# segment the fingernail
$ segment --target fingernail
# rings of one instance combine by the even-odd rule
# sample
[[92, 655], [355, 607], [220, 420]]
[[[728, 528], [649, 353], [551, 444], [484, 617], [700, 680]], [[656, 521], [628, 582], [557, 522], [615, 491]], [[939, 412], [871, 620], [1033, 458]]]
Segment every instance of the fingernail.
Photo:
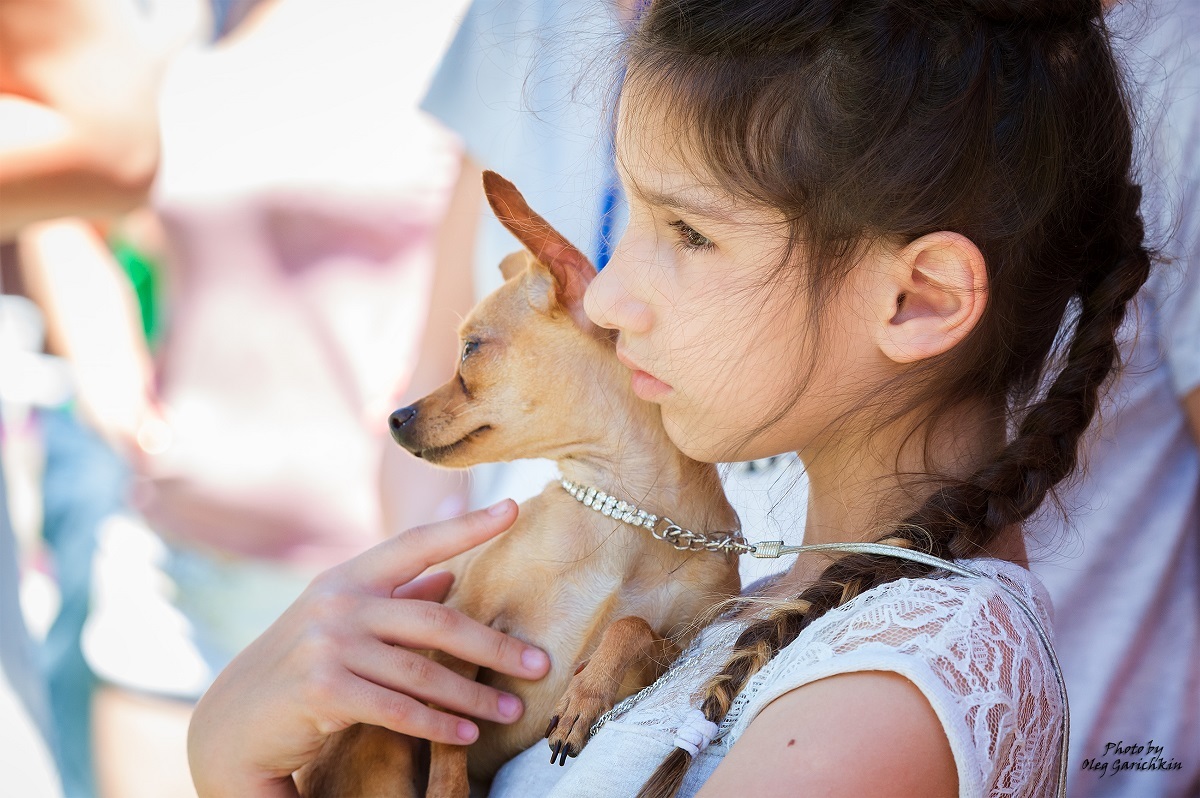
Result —
[[456, 732], [458, 737], [465, 742], [473, 742], [477, 735], [476, 727], [472, 723], [465, 721], [458, 721]]
[[521, 712], [521, 703], [519, 699], [514, 696], [506, 694], [501, 694], [498, 699], [498, 710], [502, 717], [507, 718], [514, 718]]
[[539, 649], [533, 648], [526, 648], [521, 655], [522, 664], [527, 670], [535, 672], [541, 672], [548, 666], [548, 658], [546, 654]]
[[487, 513], [492, 516], [502, 516], [507, 512], [510, 503], [510, 499], [505, 499], [491, 506], [487, 509]]

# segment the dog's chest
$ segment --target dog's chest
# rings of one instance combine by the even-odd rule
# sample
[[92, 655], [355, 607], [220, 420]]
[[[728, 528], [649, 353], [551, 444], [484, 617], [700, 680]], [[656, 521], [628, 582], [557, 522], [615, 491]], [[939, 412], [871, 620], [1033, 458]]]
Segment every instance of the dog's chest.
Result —
[[588, 515], [543, 506], [537, 514], [522, 507], [522, 520], [507, 533], [479, 550], [477, 555], [457, 570], [455, 587], [446, 600], [449, 605], [482, 622], [534, 644], [566, 654], [586, 649], [613, 619], [635, 614], [663, 632], [672, 624], [681, 588], [678, 560], [656, 556], [670, 554], [660, 541], [642, 539], [641, 530], [619, 527], [619, 523], [601, 517], [602, 528]]

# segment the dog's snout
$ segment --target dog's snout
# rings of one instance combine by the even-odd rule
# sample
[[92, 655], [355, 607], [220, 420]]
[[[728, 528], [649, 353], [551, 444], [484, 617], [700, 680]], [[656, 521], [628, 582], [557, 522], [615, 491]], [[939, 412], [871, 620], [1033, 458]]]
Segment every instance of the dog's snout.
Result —
[[407, 430], [404, 428], [417, 416], [417, 409], [415, 405], [412, 405], [398, 409], [389, 416], [389, 427], [392, 435], [396, 442], [404, 445], [405, 441], [404, 437]]

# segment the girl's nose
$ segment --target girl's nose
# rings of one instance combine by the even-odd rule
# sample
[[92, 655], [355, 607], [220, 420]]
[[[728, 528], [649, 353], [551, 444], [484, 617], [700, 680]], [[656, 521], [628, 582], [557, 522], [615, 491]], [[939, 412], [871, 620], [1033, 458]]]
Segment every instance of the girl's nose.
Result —
[[609, 262], [590, 283], [584, 298], [584, 310], [589, 319], [596, 325], [624, 333], [641, 334], [648, 333], [653, 324], [652, 308], [642, 297], [645, 279], [645, 268], [639, 268], [631, 256], [624, 237], [614, 251]]

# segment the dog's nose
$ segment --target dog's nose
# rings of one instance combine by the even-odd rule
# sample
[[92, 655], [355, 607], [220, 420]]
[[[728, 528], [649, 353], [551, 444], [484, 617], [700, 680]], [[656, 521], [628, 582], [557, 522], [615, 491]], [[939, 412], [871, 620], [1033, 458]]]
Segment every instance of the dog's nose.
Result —
[[411, 405], [399, 409], [393, 412], [389, 417], [389, 426], [392, 436], [397, 443], [404, 445], [406, 432], [409, 432], [405, 428], [417, 414], [417, 409], [415, 405]]

